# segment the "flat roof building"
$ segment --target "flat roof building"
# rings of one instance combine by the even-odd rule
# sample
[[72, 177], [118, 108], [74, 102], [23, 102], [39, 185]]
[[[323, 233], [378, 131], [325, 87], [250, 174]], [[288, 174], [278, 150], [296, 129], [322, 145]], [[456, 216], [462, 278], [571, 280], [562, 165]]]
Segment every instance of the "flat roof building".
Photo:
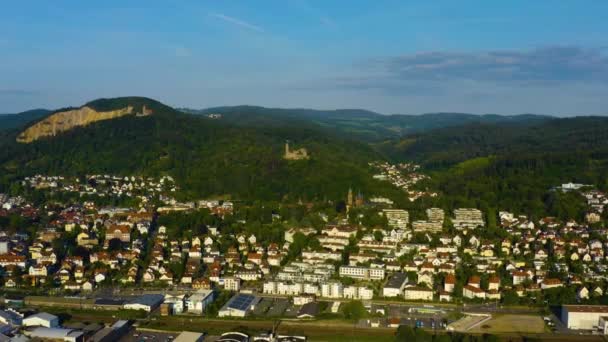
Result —
[[204, 337], [205, 336], [201, 333], [185, 331], [180, 334], [174, 339], [174, 342], [199, 342], [203, 341]]
[[54, 328], [59, 326], [59, 319], [57, 316], [43, 312], [39, 312], [41, 313], [34, 314], [23, 319], [22, 322], [23, 326], [37, 326], [49, 328]]
[[600, 305], [562, 305], [561, 319], [568, 329], [583, 330], [594, 330], [599, 328], [601, 324], [600, 318], [608, 316], [608, 306]]
[[257, 304], [261, 299], [253, 295], [245, 294], [236, 294], [220, 309], [218, 313], [219, 317], [245, 317]]
[[187, 298], [185, 302], [188, 312], [202, 314], [205, 310], [208, 304], [214, 301], [214, 290], [199, 289], [188, 298]]
[[164, 300], [164, 296], [161, 294], [145, 294], [138, 297], [123, 306], [125, 309], [134, 310], [143, 310], [147, 312], [151, 312], [160, 306], [160, 305]]
[[62, 341], [71, 342], [80, 342], [84, 341], [84, 335], [82, 331], [70, 329], [56, 328], [38, 327], [24, 333], [26, 334], [24, 335], [34, 338], [46, 340]]

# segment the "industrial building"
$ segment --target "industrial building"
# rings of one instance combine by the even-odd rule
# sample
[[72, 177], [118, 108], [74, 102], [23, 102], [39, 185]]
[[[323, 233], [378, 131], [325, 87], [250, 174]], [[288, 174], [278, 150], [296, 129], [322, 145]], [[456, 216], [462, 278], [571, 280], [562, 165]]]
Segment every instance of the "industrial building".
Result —
[[185, 301], [188, 312], [202, 314], [209, 303], [210, 304], [214, 299], [214, 290], [199, 289], [189, 297]]
[[174, 339], [174, 342], [199, 342], [203, 341], [204, 337], [204, 335], [200, 333], [194, 332], [184, 331]]
[[84, 335], [82, 331], [74, 330], [72, 329], [56, 328], [38, 327], [31, 330], [28, 330], [24, 332], [25, 335], [34, 339], [48, 340], [57, 341], [76, 342], [80, 342], [84, 341]]
[[41, 327], [52, 328], [59, 327], [59, 318], [56, 316], [45, 312], [41, 312], [27, 317], [22, 320], [22, 325], [27, 327], [30, 326], [36, 326]]
[[161, 294], [145, 294], [134, 299], [128, 303], [124, 305], [124, 309], [135, 310], [143, 310], [147, 312], [151, 312], [158, 308], [162, 304], [164, 300], [164, 296]]
[[245, 317], [250, 311], [254, 309], [257, 304], [261, 299], [253, 295], [243, 294], [236, 294], [220, 309], [218, 313], [219, 317]]
[[608, 316], [608, 306], [598, 305], [562, 305], [561, 320], [569, 329], [582, 330], [594, 330], [599, 329], [602, 324], [601, 319]]

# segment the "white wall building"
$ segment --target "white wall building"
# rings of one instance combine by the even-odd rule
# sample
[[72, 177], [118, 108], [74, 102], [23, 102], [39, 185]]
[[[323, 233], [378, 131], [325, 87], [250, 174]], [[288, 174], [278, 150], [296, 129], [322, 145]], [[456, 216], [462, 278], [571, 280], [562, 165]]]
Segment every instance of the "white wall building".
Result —
[[563, 305], [562, 308], [561, 318], [564, 323], [569, 329], [582, 330], [594, 330], [599, 328], [600, 324], [600, 318], [608, 316], [608, 306], [598, 305]]
[[321, 295], [322, 297], [331, 298], [342, 298], [343, 296], [343, 286], [341, 283], [337, 282], [332, 282], [330, 283], [325, 283], [321, 284]]
[[348, 277], [357, 279], [372, 280], [380, 280], [384, 279], [385, 275], [385, 269], [381, 268], [371, 268], [355, 266], [341, 266], [339, 270], [340, 277]]
[[54, 328], [59, 326], [59, 318], [56, 316], [45, 312], [41, 312], [27, 317], [22, 320], [22, 326], [38, 326], [50, 328]]
[[185, 303], [189, 313], [190, 312], [201, 314], [205, 311], [206, 307], [214, 300], [214, 290], [200, 289], [196, 291], [196, 292], [186, 299]]
[[240, 291], [241, 280], [239, 278], [231, 277], [227, 277], [223, 278], [224, 289], [229, 291], [233, 291], [237, 292]]

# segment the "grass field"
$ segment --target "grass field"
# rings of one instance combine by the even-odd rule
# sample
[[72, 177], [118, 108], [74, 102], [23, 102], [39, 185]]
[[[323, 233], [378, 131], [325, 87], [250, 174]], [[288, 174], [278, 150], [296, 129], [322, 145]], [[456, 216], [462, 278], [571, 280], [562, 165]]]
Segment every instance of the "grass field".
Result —
[[541, 317], [537, 315], [507, 315], [496, 315], [492, 317], [493, 318], [468, 332], [473, 333], [488, 333], [492, 334], [511, 333], [534, 334], [545, 332], [545, 325]]

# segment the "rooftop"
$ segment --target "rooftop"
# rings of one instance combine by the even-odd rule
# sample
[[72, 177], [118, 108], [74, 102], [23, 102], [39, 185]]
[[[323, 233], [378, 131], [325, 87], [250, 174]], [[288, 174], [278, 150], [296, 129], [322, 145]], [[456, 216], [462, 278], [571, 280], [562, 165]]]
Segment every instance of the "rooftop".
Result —
[[194, 332], [185, 331], [180, 334], [174, 339], [174, 342], [187, 342], [198, 341], [203, 335], [203, 334], [195, 332]]
[[137, 304], [150, 306], [154, 306], [164, 301], [164, 296], [161, 294], [145, 294], [143, 295], [138, 297], [129, 302], [129, 304]]
[[224, 308], [228, 308], [236, 310], [248, 311], [251, 305], [255, 304], [256, 298], [255, 296], [246, 294], [236, 294], [225, 304]]
[[563, 305], [562, 307], [568, 311], [571, 312], [577, 312], [598, 313], [608, 313], [608, 306], [602, 305]]
[[399, 288], [401, 287], [403, 283], [407, 281], [407, 276], [406, 274], [401, 272], [397, 272], [392, 275], [387, 282], [385, 286], [385, 288]]

